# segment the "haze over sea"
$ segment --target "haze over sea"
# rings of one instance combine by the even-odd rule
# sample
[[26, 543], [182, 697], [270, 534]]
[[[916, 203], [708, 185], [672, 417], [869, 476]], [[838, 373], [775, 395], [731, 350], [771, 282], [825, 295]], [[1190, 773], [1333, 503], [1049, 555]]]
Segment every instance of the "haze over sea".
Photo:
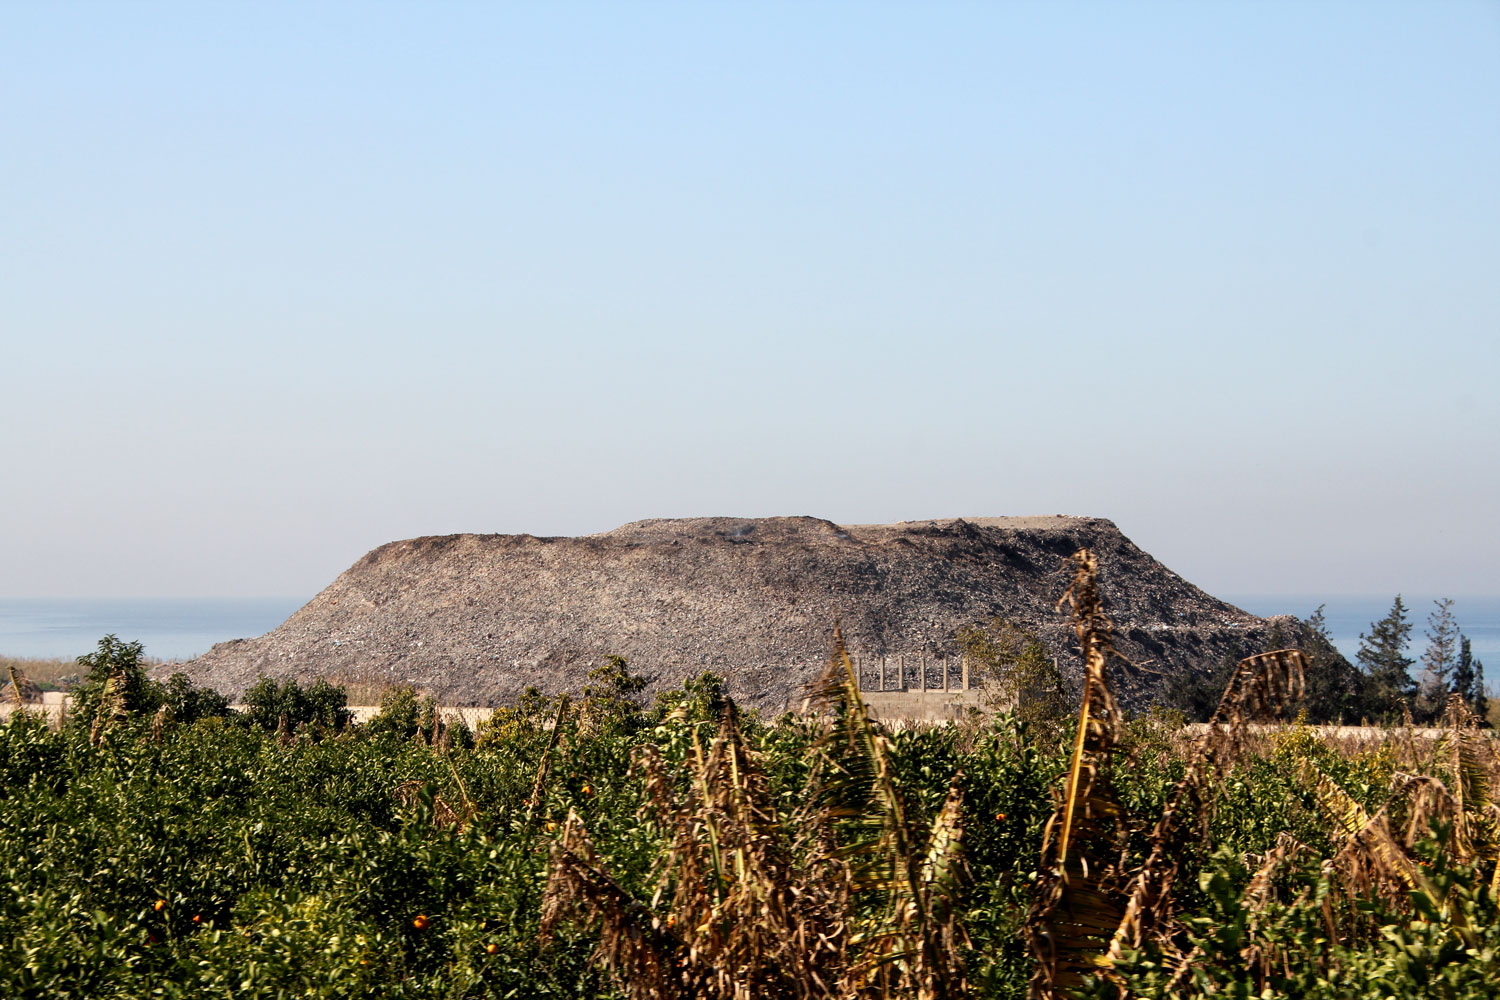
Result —
[[[71, 659], [92, 650], [101, 636], [112, 633], [125, 640], [143, 642], [147, 656], [162, 659], [187, 659], [207, 651], [214, 643], [258, 636], [274, 629], [306, 602], [306, 598], [0, 599], [0, 656]], [[1322, 603], [1334, 644], [1352, 660], [1359, 645], [1359, 635], [1388, 613], [1394, 595], [1219, 595], [1225, 600], [1257, 615], [1292, 614], [1304, 619]], [[1500, 678], [1500, 596], [1455, 596], [1454, 612], [1464, 634], [1471, 639], [1473, 655], [1490, 666], [1489, 681]], [[1417, 659], [1425, 645], [1424, 628], [1435, 599], [1428, 594], [1403, 595], [1413, 627], [1410, 655]]]

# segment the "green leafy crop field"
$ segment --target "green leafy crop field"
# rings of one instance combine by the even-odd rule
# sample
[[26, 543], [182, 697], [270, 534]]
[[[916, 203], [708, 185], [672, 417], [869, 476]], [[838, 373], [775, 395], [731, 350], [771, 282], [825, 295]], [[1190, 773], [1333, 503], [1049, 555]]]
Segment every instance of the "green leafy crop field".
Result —
[[1500, 977], [1500, 773], [1493, 738], [1457, 705], [1436, 740], [1391, 728], [1376, 739], [1335, 741], [1304, 725], [1251, 733], [1249, 707], [1278, 695], [1300, 661], [1294, 652], [1247, 659], [1233, 678], [1215, 729], [1191, 739], [1171, 717], [1121, 718], [1107, 697], [1108, 632], [1084, 604], [1077, 627], [1091, 664], [1081, 719], [1033, 708], [959, 725], [891, 730], [867, 720], [852, 674], [836, 655], [816, 699], [822, 713], [769, 720], [740, 716], [707, 674], [647, 707], [625, 662], [607, 662], [575, 701], [528, 696], [469, 734], [408, 691], [391, 692], [374, 722], [349, 725], [337, 688], [263, 684], [243, 714], [182, 683], [153, 686], [133, 670], [131, 645], [103, 642], [61, 732], [22, 710], [0, 729], [0, 997], [960, 997], [1085, 996], [1492, 997]]
[[[613, 993], [610, 971], [592, 960], [600, 930], [586, 918], [560, 924], [544, 944], [539, 934], [552, 845], [565, 835], [570, 813], [591, 837], [594, 863], [665, 927], [674, 921], [670, 899], [656, 899], [660, 864], [680, 831], [650, 821], [646, 789], [631, 770], [632, 757], [649, 745], [683, 782], [720, 731], [716, 721], [694, 710], [603, 713], [588, 701], [564, 718], [537, 801], [531, 801], [554, 706], [506, 714], [473, 750], [431, 746], [388, 732], [293, 737], [213, 719], [170, 728], [156, 740], [146, 720], [123, 725], [92, 747], [82, 726], [59, 734], [21, 716], [0, 731], [0, 826], [5, 832], [0, 910], [0, 994], [13, 997], [265, 996], [578, 997]], [[1372, 870], [1365, 885], [1342, 878], [1339, 864], [1377, 866], [1337, 826], [1297, 770], [1312, 761], [1369, 814], [1386, 807], [1389, 827], [1398, 833], [1414, 817], [1389, 801], [1401, 754], [1394, 742], [1346, 754], [1306, 731], [1292, 731], [1240, 759], [1216, 807], [1183, 844], [1176, 881], [1176, 954], [1195, 953], [1190, 991], [1317, 996], [1492, 996], [1498, 931], [1492, 860], [1461, 864], [1417, 829], [1411, 854], [1442, 901], [1436, 908]], [[979, 728], [948, 727], [886, 734], [888, 756], [911, 830], [930, 831], [959, 772], [964, 873], [953, 888], [953, 995], [1023, 996], [1036, 967], [1025, 937], [1042, 839], [1069, 749], [1065, 731], [1031, 731], [1003, 717]], [[783, 824], [796, 814], [821, 752], [819, 725], [791, 719], [741, 725], [745, 751], [763, 773], [770, 820]], [[1138, 721], [1121, 744], [1117, 786], [1130, 817], [1157, 817], [1184, 767], [1182, 748], [1162, 722]], [[1140, 995], [1162, 995], [1175, 967], [1163, 948], [1146, 948], [1120, 965], [1120, 974]], [[879, 925], [889, 893], [849, 893], [848, 920]], [[1149, 848], [1140, 828], [1126, 831], [1125, 848], [1137, 863]], [[843, 842], [860, 844], [859, 816], [850, 816]], [[1256, 880], [1272, 856], [1282, 861], [1261, 890]], [[920, 839], [907, 849], [925, 858], [932, 844]], [[1447, 992], [1428, 992], [1433, 981], [1451, 981]]]

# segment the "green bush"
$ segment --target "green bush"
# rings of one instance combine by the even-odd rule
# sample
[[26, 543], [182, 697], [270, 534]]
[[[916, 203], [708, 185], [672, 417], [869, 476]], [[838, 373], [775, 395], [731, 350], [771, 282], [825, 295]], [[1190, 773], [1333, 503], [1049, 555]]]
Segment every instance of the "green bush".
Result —
[[149, 678], [143, 659], [144, 649], [140, 642], [123, 642], [112, 634], [102, 637], [95, 652], [78, 657], [77, 663], [88, 670], [73, 693], [71, 715], [75, 722], [87, 727], [99, 716], [102, 703], [107, 715], [123, 714], [127, 720], [153, 715], [165, 704], [172, 722], [189, 724], [203, 718], [230, 715], [227, 698], [212, 689], [194, 686], [184, 673], [173, 674], [164, 685]]
[[190, 724], [204, 718], [229, 716], [230, 711], [227, 697], [212, 689], [193, 685], [187, 676], [181, 673], [174, 673], [161, 688], [161, 701], [168, 706], [173, 720], [179, 723]]
[[[554, 730], [559, 704], [534, 692], [484, 725], [477, 748], [416, 740], [426, 709], [414, 691], [393, 690], [375, 723], [320, 740], [278, 739], [279, 722], [337, 728], [346, 709], [337, 688], [261, 682], [243, 723], [214, 718], [210, 696], [171, 681], [159, 687], [185, 722], [151, 734], [149, 696], [131, 702], [136, 718], [93, 746], [86, 724], [57, 732], [23, 713], [0, 729], [0, 997], [609, 997], [614, 987], [588, 959], [599, 940], [589, 927], [567, 928], [544, 947], [538, 925], [549, 845], [571, 812], [583, 819], [602, 864], [643, 904], [661, 888], [651, 874], [671, 835], [642, 820], [645, 790], [630, 770], [632, 755], [649, 743], [675, 774], [714, 738], [718, 679], [697, 677], [647, 711], [634, 703], [639, 678], [610, 662]], [[1384, 807], [1398, 826], [1410, 818], [1389, 796], [1396, 764], [1388, 748], [1337, 754], [1308, 729], [1294, 729], [1244, 756], [1225, 777], [1216, 807], [1173, 857], [1179, 952], [1199, 951], [1179, 995], [1422, 996], [1477, 998], [1492, 990], [1500, 945], [1492, 863], [1455, 865], [1433, 844], [1420, 857], [1443, 910], [1428, 912], [1424, 899], [1349, 898], [1330, 883], [1321, 863], [1341, 850], [1326, 815], [1297, 778], [1299, 767], [1315, 765], [1372, 814]], [[1037, 876], [1039, 847], [1071, 745], [1069, 732], [1012, 714], [972, 726], [924, 727], [887, 733], [894, 778], [919, 830], [935, 815], [954, 776], [961, 771], [967, 882], [958, 902], [971, 996], [1018, 998], [1027, 995], [1033, 964], [1022, 933]], [[1173, 719], [1159, 715], [1131, 722], [1115, 774], [1121, 803], [1131, 817], [1159, 817], [1185, 767]], [[818, 723], [791, 715], [769, 722], [747, 717], [742, 728], [780, 814], [794, 816], [812, 776], [835, 766], [817, 756]], [[1252, 914], [1243, 901], [1252, 870], [1285, 831], [1303, 846], [1278, 875], [1272, 900]], [[1167, 996], [1176, 959], [1145, 949], [1128, 955], [1120, 971], [1135, 996]], [[131, 645], [109, 643], [96, 666], [129, 680]], [[1140, 864], [1145, 847], [1139, 823], [1121, 831], [1126, 866]], [[1330, 941], [1323, 905], [1365, 930]], [[848, 830], [850, 850], [868, 831]], [[1455, 912], [1473, 933], [1454, 931]]]
[[334, 731], [341, 730], [351, 722], [352, 714], [347, 708], [347, 695], [342, 687], [332, 685], [320, 678], [307, 688], [302, 688], [294, 678], [280, 683], [271, 678], [263, 677], [244, 694], [245, 716], [251, 725], [273, 732], [285, 728], [293, 732], [304, 726], [315, 726]]
[[137, 715], [155, 711], [161, 703], [160, 691], [149, 679], [142, 661], [144, 650], [141, 642], [125, 642], [110, 634], [101, 638], [95, 651], [77, 658], [77, 663], [88, 670], [73, 695], [73, 711], [77, 717], [92, 719], [98, 711], [107, 690], [125, 713]]
[[410, 740], [419, 732], [424, 716], [431, 717], [436, 708], [434, 700], [420, 698], [414, 687], [407, 685], [389, 687], [382, 692], [378, 712], [364, 727], [368, 734], [374, 736], [386, 736], [405, 741]]

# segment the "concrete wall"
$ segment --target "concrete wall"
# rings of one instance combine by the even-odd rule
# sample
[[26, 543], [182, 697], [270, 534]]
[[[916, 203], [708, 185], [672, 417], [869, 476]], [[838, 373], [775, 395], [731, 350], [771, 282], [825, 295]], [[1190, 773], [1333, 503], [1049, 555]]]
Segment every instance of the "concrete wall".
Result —
[[[43, 692], [41, 704], [32, 703], [27, 710], [44, 712], [53, 728], [58, 727], [65, 704], [71, 710], [71, 697], [60, 692]], [[442, 706], [439, 711], [450, 724], [460, 718], [473, 730], [482, 721], [487, 720], [495, 709], [484, 707], [457, 707]], [[366, 723], [379, 712], [379, 706], [352, 706], [348, 706], [356, 723]], [[0, 720], [7, 719], [15, 709], [14, 705], [7, 703], [0, 706]], [[246, 706], [238, 704], [230, 706], [236, 710], [243, 711]]]
[[[71, 701], [70, 697], [60, 692], [48, 691], [42, 693], [42, 699], [40, 704], [33, 702], [25, 707], [32, 712], [41, 711], [47, 716], [49, 724], [55, 728], [59, 725], [64, 705]], [[7, 719], [16, 710], [16, 706], [8, 701], [0, 706], [0, 720]]]
[[958, 721], [972, 711], [987, 711], [983, 698], [984, 692], [976, 688], [965, 690], [943, 690], [868, 691], [860, 693], [872, 718], [881, 722], [942, 723]]
[[860, 681], [861, 695], [873, 718], [886, 723], [944, 723], [956, 721], [975, 711], [988, 711], [993, 707], [978, 685], [978, 678], [965, 657], [887, 656], [852, 655]]
[[[1356, 726], [1327, 724], [1306, 726], [1321, 738], [1330, 739], [1386, 741], [1403, 734], [1422, 739], [1440, 739], [1452, 731], [1445, 727]], [[1301, 727], [1293, 723], [1253, 723], [1246, 726], [1246, 731], [1260, 735], [1274, 735], [1288, 732]], [[1184, 726], [1184, 732], [1190, 736], [1203, 736], [1213, 728], [1208, 723], [1190, 723]], [[1500, 740], [1500, 735], [1492, 731], [1481, 731], [1480, 737], [1491, 740]], [[1220, 726], [1222, 732], [1228, 727]]]

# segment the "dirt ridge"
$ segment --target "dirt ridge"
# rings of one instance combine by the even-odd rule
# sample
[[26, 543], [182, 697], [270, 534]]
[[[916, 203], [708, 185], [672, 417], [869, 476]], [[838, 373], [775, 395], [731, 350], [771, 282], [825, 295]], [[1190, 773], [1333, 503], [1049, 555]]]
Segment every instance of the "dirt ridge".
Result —
[[840, 525], [816, 517], [652, 519], [581, 538], [466, 534], [412, 538], [382, 545], [364, 556], [280, 626], [264, 636], [221, 644], [184, 666], [190, 676], [236, 697], [259, 677], [330, 678], [416, 684], [449, 704], [507, 704], [530, 685], [549, 693], [580, 690], [588, 671], [610, 654], [624, 655], [660, 689], [709, 669], [726, 677], [728, 690], [745, 704], [772, 711], [795, 704], [824, 661], [834, 619], [841, 621], [851, 649], [868, 656], [952, 654], [958, 629], [996, 615], [1034, 631], [1057, 657], [1066, 677], [1078, 675], [1065, 617], [1054, 608], [1067, 583], [1066, 556], [1086, 545], [1099, 556], [1103, 592], [1121, 653], [1145, 668], [1121, 676], [1122, 702], [1143, 706], [1170, 672], [1210, 670], [1221, 658], [1266, 647], [1277, 620], [1260, 619], [1206, 594], [1147, 555], [1104, 518], [1057, 516], [1007, 518], [954, 518], [871, 525]]

